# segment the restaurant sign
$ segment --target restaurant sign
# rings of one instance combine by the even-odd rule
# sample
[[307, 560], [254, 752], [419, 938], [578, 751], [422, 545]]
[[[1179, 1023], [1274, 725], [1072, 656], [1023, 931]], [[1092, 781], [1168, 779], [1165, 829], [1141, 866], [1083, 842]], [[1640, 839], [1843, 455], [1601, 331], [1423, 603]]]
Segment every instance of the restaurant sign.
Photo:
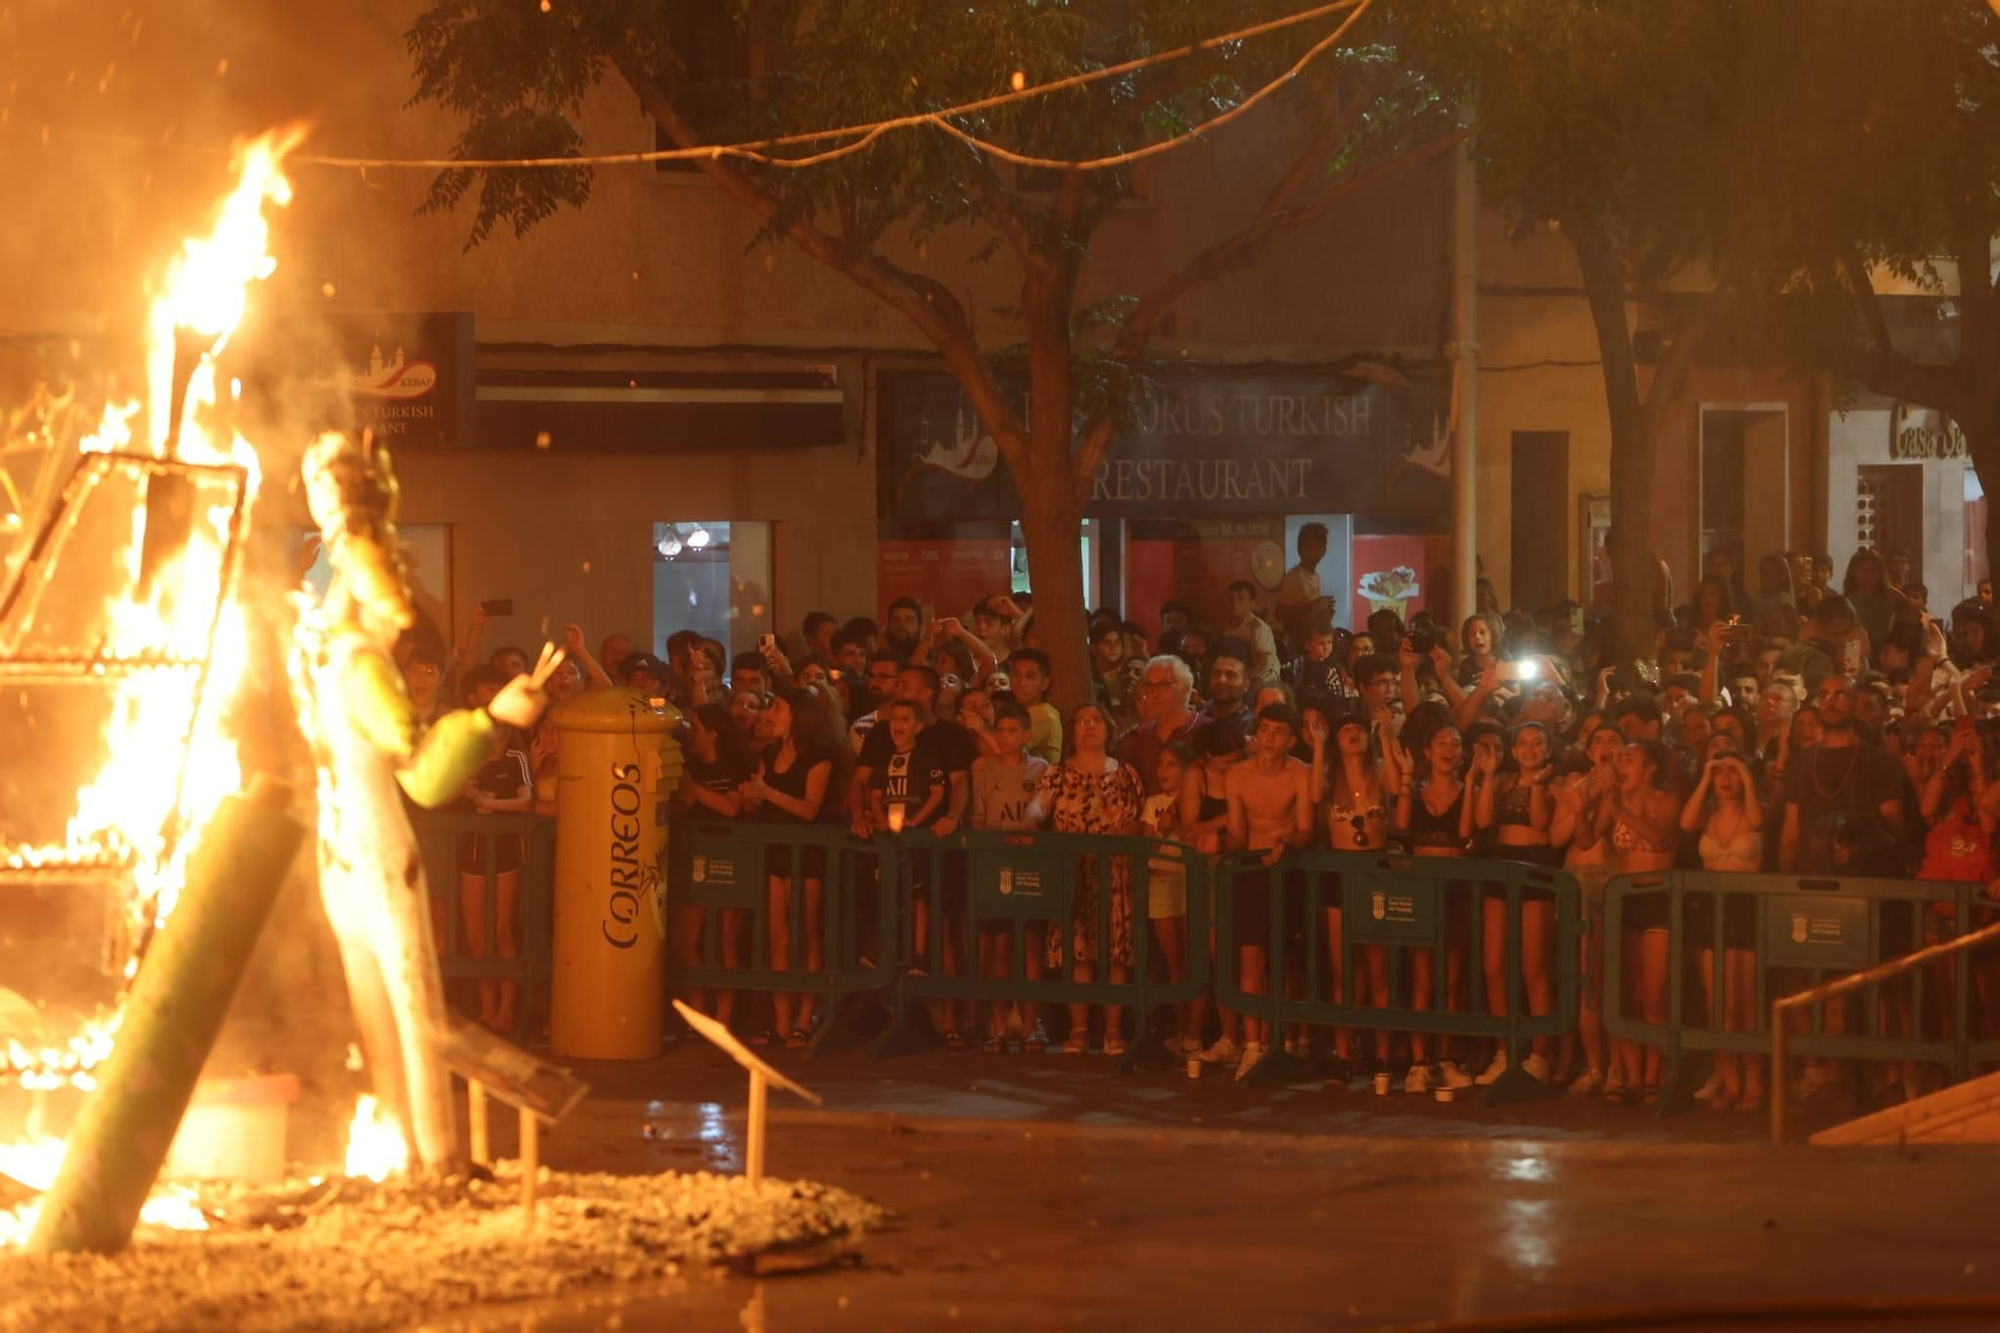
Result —
[[257, 336], [242, 341], [252, 362], [241, 372], [246, 385], [290, 426], [303, 430], [372, 431], [376, 438], [397, 449], [470, 447], [475, 384], [474, 317], [470, 312], [315, 314], [309, 319], [283, 318], [285, 311], [264, 312], [267, 324]]
[[1967, 442], [1962, 430], [1956, 422], [1942, 412], [1909, 404], [1899, 404], [1891, 413], [1889, 457], [1892, 461], [1924, 461], [1961, 460], [1968, 457]]
[[[1448, 397], [1441, 383], [1414, 380], [1394, 386], [1323, 373], [1203, 371], [1177, 373], [1136, 408], [1130, 429], [1116, 438], [1092, 477], [1085, 512], [1095, 517], [1198, 517], [1308, 513], [1442, 514], [1450, 503]], [[910, 521], [1017, 517], [1018, 496], [994, 442], [954, 380], [943, 372], [884, 372], [880, 378], [879, 482], [884, 516]]]

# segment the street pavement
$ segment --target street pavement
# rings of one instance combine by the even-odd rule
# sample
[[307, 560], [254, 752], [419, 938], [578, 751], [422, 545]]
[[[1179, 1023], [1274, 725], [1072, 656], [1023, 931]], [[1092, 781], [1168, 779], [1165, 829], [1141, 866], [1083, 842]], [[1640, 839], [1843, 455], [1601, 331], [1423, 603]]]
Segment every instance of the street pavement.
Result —
[[[1702, 1112], [1676, 1117], [1557, 1101], [1494, 1110], [1322, 1086], [1255, 1088], [1172, 1073], [1120, 1077], [1100, 1058], [929, 1054], [879, 1063], [856, 1053], [818, 1060], [781, 1052], [773, 1062], [827, 1099], [818, 1110], [775, 1096], [769, 1153], [773, 1175], [814, 1178], [865, 1194], [899, 1214], [895, 1228], [868, 1240], [860, 1266], [785, 1278], [714, 1276], [566, 1298], [546, 1307], [481, 1310], [431, 1328], [1006, 1329], [1245, 1328], [1548, 1327], [1730, 1328], [2000, 1327], [2000, 1264], [1992, 1204], [2000, 1154], [1991, 1148], [1833, 1149], [1770, 1145], [1765, 1117]], [[716, 1052], [685, 1046], [645, 1064], [577, 1066], [597, 1090], [545, 1143], [545, 1159], [558, 1168], [631, 1171], [740, 1169], [744, 1075]], [[1519, 1321], [1566, 1310], [1569, 1322]]]

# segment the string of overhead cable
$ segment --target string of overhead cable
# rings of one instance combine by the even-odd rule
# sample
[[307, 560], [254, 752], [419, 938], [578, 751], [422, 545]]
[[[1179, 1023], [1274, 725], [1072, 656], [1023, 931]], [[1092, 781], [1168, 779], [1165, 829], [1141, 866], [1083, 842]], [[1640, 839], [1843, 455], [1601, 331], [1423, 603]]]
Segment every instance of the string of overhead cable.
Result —
[[1337, 43], [1368, 9], [1373, 0], [1362, 0], [1334, 31], [1310, 48], [1286, 72], [1257, 90], [1254, 94], [1199, 126], [1174, 137], [1132, 150], [1100, 158], [1072, 161], [1044, 158], [1018, 153], [972, 135], [941, 119], [934, 120], [937, 127], [986, 153], [1013, 164], [1037, 168], [1077, 171], [1094, 171], [1131, 163], [1171, 150], [1187, 140], [1204, 135], [1244, 114], [1297, 76], [1314, 60]]
[[[940, 129], [995, 157], [1022, 165], [1061, 170], [1101, 170], [1168, 151], [1238, 117], [1288, 83], [1341, 38], [1370, 7], [1374, 0], [1336, 0], [1332, 2], [1200, 40], [1187, 45], [947, 107], [867, 123], [724, 144], [570, 156], [499, 158], [396, 158], [307, 153], [288, 154], [287, 163], [351, 169], [489, 170], [558, 169], [730, 158], [770, 168], [797, 170], [856, 154], [896, 130], [928, 126]], [[1077, 88], [1298, 26], [1343, 11], [1352, 11], [1334, 32], [1311, 47], [1298, 62], [1242, 102], [1196, 128], [1126, 153], [1079, 161], [1030, 156], [990, 143], [951, 123], [949, 117], [964, 116]], [[35, 122], [45, 136], [53, 132], [157, 147], [166, 145], [133, 136]], [[837, 140], [852, 140], [824, 151], [797, 157], [774, 155], [770, 150]]]

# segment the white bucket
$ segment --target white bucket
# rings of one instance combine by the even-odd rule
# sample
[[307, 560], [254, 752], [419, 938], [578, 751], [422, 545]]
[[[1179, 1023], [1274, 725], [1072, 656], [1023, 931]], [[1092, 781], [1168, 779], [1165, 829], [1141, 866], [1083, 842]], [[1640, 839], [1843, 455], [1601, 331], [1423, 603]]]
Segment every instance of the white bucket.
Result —
[[167, 1177], [185, 1179], [231, 1179], [265, 1183], [283, 1179], [287, 1169], [286, 1141], [289, 1107], [299, 1099], [300, 1083], [294, 1075], [201, 1080], [173, 1143], [164, 1172]]

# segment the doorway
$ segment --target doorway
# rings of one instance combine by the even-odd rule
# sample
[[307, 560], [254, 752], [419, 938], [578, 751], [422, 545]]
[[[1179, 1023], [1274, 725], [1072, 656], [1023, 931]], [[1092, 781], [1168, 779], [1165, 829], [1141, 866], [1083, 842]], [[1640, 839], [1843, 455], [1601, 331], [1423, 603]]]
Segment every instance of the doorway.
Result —
[[1898, 549], [1910, 556], [1909, 581], [1924, 582], [1923, 464], [1861, 465], [1857, 471], [1856, 524], [1856, 547], [1868, 547], [1885, 556]]
[[1552, 607], [1565, 597], [1568, 562], [1568, 527], [1565, 519], [1569, 493], [1569, 432], [1558, 431], [1514, 431], [1511, 440], [1511, 581], [1509, 606], [1532, 610]]
[[1705, 568], [1708, 552], [1724, 548], [1732, 553], [1739, 576], [1747, 583], [1754, 581], [1758, 560], [1765, 554], [1790, 549], [1788, 442], [1788, 415], [1783, 404], [1701, 408], [1699, 452], [1700, 547], [1698, 568]]

